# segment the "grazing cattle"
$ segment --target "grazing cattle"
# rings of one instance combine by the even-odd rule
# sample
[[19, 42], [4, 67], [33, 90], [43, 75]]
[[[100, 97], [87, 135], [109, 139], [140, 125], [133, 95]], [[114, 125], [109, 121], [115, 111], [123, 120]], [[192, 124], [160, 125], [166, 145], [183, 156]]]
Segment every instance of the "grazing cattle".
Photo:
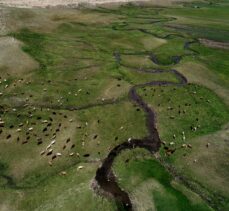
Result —
[[21, 123], [20, 122], [19, 127], [23, 127], [23, 125], [25, 124]]
[[67, 172], [65, 171], [63, 171], [59, 174], [62, 176], [66, 176], [67, 174]]
[[91, 154], [85, 154], [82, 156], [87, 157], [91, 156], [89, 155]]
[[5, 122], [4, 121], [0, 121], [0, 127], [4, 127]]
[[6, 138], [6, 139], [10, 139], [11, 138], [11, 134], [9, 134]]
[[78, 166], [77, 170], [80, 170], [84, 168], [83, 166]]
[[187, 148], [192, 148], [192, 145], [190, 144], [186, 145], [189, 147]]
[[33, 127], [31, 127], [27, 130], [29, 131], [33, 131]]
[[166, 145], [166, 142], [164, 141], [160, 142], [164, 145]]
[[166, 155], [169, 156], [173, 154], [176, 150], [177, 149], [169, 149], [167, 150], [166, 151]]
[[52, 140], [50, 144], [53, 145], [56, 143], [56, 140]]
[[47, 156], [51, 155], [53, 153], [53, 149], [50, 149], [46, 155]]
[[184, 148], [187, 148], [187, 144], [182, 144], [183, 149]]
[[45, 151], [41, 151], [40, 154], [40, 155], [44, 155], [45, 153]]
[[43, 142], [42, 141], [38, 141], [37, 144], [37, 145], [41, 145]]
[[46, 150], [49, 150], [51, 148], [51, 144], [49, 144], [46, 148]]

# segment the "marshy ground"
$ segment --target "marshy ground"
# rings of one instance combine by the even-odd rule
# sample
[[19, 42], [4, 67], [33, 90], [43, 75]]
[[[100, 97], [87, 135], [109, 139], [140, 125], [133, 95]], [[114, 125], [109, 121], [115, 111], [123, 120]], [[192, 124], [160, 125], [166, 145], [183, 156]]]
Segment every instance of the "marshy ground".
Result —
[[[96, 186], [95, 177], [104, 160], [114, 148], [134, 139], [142, 140], [147, 137], [150, 130], [147, 123], [147, 109], [131, 97], [130, 92], [135, 86], [135, 92], [156, 116], [155, 126], [160, 138], [161, 146], [155, 155], [141, 148], [123, 150], [116, 156], [112, 165], [112, 171], [119, 188], [127, 193], [134, 210], [227, 210], [229, 206], [229, 165], [228, 161], [229, 109], [229, 87], [228, 83], [229, 71], [228, 37], [229, 32], [228, 19], [228, 1], [200, 2], [178, 4], [168, 7], [142, 6], [130, 4], [118, 7], [97, 7], [93, 9], [83, 8], [74, 9], [66, 8], [35, 8], [25, 9], [2, 7], [0, 18], [1, 27], [0, 48], [0, 210], [115, 210], [123, 206]], [[178, 86], [184, 78], [188, 80], [182, 86]], [[155, 85], [159, 80], [164, 83]]]

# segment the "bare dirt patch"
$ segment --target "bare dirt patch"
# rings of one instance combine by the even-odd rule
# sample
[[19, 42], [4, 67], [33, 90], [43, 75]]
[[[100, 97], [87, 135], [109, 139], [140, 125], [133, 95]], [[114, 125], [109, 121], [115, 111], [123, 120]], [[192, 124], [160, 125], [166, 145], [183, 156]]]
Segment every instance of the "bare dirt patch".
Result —
[[0, 40], [0, 50], [1, 48], [0, 55], [0, 71], [2, 76], [6, 73], [7, 73], [11, 75], [20, 75], [27, 72], [37, 68], [39, 67], [38, 63], [35, 61], [28, 55], [21, 50], [21, 48], [22, 44], [20, 42], [13, 38], [9, 37], [1, 37]]
[[138, 211], [150, 210], [151, 211], [156, 211], [156, 208], [153, 200], [152, 199], [153, 197], [152, 190], [164, 191], [163, 190], [159, 183], [156, 181], [152, 179], [146, 181], [135, 189], [131, 196], [134, 206], [135, 210]]
[[207, 39], [200, 38], [199, 40], [201, 44], [205, 45], [206, 47], [215, 48], [221, 49], [225, 49], [229, 50], [229, 43], [221, 42], [219, 42]]
[[0, 35], [5, 35], [7, 33], [6, 24], [6, 15], [7, 17], [6, 11], [2, 8], [0, 6]]

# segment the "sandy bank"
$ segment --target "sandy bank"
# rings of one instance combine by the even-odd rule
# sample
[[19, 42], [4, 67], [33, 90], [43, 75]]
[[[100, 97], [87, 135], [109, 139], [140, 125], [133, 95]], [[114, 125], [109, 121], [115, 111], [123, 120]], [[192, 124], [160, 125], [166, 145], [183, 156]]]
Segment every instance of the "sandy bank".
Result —
[[[129, 2], [133, 2], [137, 0], [0, 0], [0, 4], [7, 6], [14, 7], [30, 8], [33, 7], [45, 7], [52, 6], [50, 7], [59, 6], [70, 6], [75, 7], [82, 3], [87, 4], [94, 5], [99, 4], [114, 3]], [[189, 0], [138, 0], [138, 2], [149, 2], [156, 5], [160, 5], [164, 6], [173, 4], [174, 2], [183, 1], [191, 1]]]

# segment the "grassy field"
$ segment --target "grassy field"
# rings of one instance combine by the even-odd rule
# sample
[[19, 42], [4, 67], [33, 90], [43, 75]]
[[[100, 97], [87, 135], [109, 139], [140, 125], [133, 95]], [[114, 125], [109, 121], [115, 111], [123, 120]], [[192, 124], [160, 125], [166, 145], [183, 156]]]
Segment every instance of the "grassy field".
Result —
[[137, 150], [127, 151], [119, 156], [115, 163], [114, 168], [115, 172], [118, 176], [120, 185], [131, 194], [131, 197], [135, 203], [134, 205], [137, 210], [146, 210], [150, 209], [163, 210], [211, 210], [205, 203], [192, 192], [187, 190], [184, 186], [180, 185], [177, 186], [177, 182], [173, 181], [172, 177], [168, 173], [149, 153], [143, 150]]
[[[147, 103], [156, 111], [158, 131], [163, 144], [156, 158], [145, 151], [137, 149], [124, 152], [116, 159], [113, 168], [120, 186], [129, 193], [135, 210], [225, 210], [229, 207], [228, 162], [228, 122], [229, 118], [228, 77], [228, 50], [206, 47], [198, 42], [198, 38], [213, 39], [222, 42], [228, 42], [227, 1], [208, 3], [189, 3], [175, 5], [171, 7], [135, 6], [131, 4], [119, 7], [89, 9], [85, 8], [73, 9], [42, 9], [38, 8], [28, 9], [7, 8], [7, 35], [0, 38], [0, 82], [0, 165], [0, 210], [115, 210], [116, 206], [114, 201], [96, 193], [92, 188], [96, 171], [111, 149], [130, 138], [142, 138], [147, 136], [146, 119], [145, 113], [131, 102], [127, 94], [132, 86], [153, 81], [163, 81], [178, 82], [177, 77], [169, 69], [176, 69], [186, 76], [190, 84], [181, 87], [171, 86], [143, 87], [137, 91]], [[155, 69], [165, 70], [157, 75], [149, 72]], [[187, 47], [189, 42], [195, 42]]]
[[[196, 141], [195, 137], [221, 130], [222, 126], [228, 122], [229, 114], [228, 107], [213, 93], [207, 89], [199, 86], [190, 84], [189, 86], [183, 87], [167, 87], [145, 88], [138, 91], [152, 107], [156, 110], [157, 116], [158, 128], [161, 138], [165, 145], [161, 150], [160, 153], [165, 162], [170, 164], [176, 168], [180, 175], [187, 176], [187, 180], [192, 180], [199, 184], [201, 184], [200, 189], [204, 187], [212, 193], [216, 191], [224, 196], [227, 196], [227, 187], [221, 184], [225, 183], [229, 175], [228, 168], [220, 168], [220, 174], [216, 173], [220, 166], [227, 165], [227, 154], [226, 152], [227, 148], [224, 143], [219, 137], [207, 139]], [[169, 148], [175, 151], [172, 156], [168, 150]], [[227, 206], [228, 202], [226, 198], [223, 206]], [[202, 176], [193, 176], [202, 172]], [[218, 184], [212, 178], [212, 177], [217, 178]], [[212, 153], [212, 151], [217, 151], [221, 153]], [[215, 172], [214, 176], [209, 172]], [[216, 146], [215, 141], [219, 141], [218, 142]]]

